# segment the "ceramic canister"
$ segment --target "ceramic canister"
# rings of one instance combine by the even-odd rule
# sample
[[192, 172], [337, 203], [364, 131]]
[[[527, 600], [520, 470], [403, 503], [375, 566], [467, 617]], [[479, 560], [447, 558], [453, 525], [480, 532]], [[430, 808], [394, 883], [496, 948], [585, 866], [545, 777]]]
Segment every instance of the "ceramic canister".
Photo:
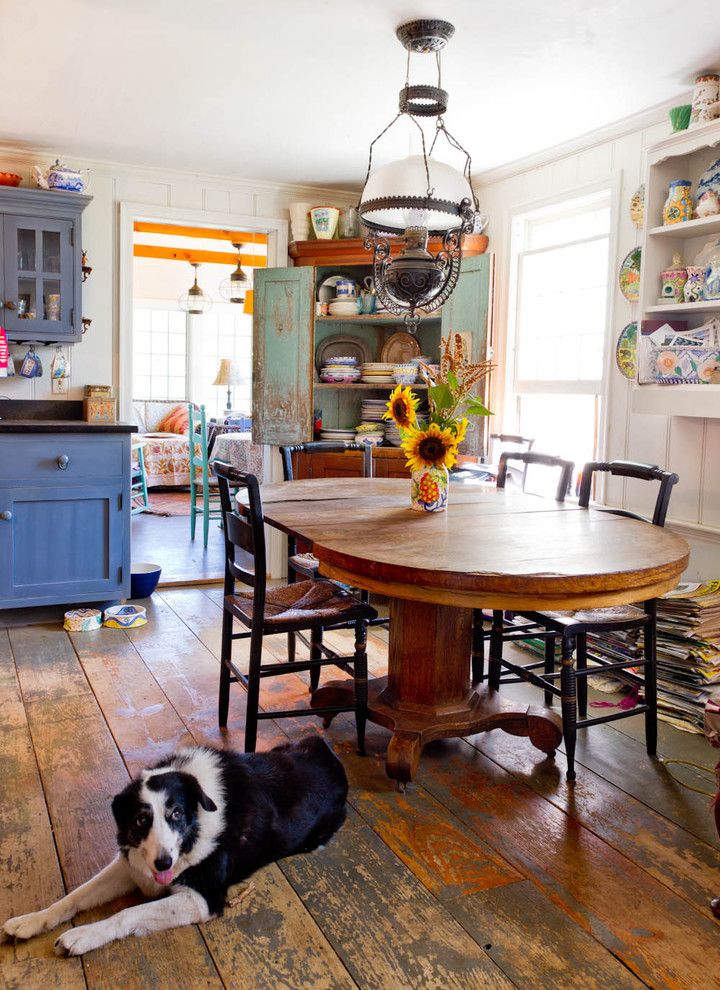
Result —
[[683, 300], [688, 303], [700, 301], [703, 297], [703, 291], [705, 276], [705, 269], [701, 266], [689, 266], [686, 270], [687, 274], [687, 280], [684, 285], [683, 290]]
[[683, 302], [683, 293], [684, 287], [687, 281], [687, 269], [676, 262], [677, 255], [673, 260], [673, 266], [661, 272], [662, 286], [661, 294], [663, 301], [678, 303]]
[[703, 74], [696, 78], [693, 96], [690, 126], [706, 123], [714, 118], [713, 105], [718, 101], [720, 94], [720, 76], [716, 74]]
[[693, 207], [690, 189], [691, 183], [687, 180], [675, 180], [670, 182], [668, 196], [663, 208], [663, 225], [669, 225], [686, 221], [692, 219]]

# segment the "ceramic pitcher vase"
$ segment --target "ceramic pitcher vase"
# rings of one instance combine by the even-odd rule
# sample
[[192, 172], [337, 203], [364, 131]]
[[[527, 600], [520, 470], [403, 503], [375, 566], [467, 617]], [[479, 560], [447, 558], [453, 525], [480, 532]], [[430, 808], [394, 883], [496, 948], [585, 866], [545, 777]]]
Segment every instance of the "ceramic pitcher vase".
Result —
[[446, 509], [448, 499], [449, 483], [449, 473], [447, 467], [426, 467], [413, 471], [411, 475], [411, 508], [416, 511], [423, 512], [438, 512]]

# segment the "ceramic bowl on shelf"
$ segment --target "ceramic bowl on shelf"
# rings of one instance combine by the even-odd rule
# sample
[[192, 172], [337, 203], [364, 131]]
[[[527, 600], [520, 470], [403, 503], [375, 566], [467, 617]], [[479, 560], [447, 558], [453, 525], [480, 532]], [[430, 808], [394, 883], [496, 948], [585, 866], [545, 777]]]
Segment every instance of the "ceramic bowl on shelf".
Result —
[[356, 438], [357, 442], [370, 446], [378, 446], [384, 441], [384, 433], [357, 433]]
[[417, 377], [418, 367], [414, 364], [408, 363], [406, 364], [398, 364], [393, 366], [393, 377], [396, 384], [411, 385], [415, 383]]
[[358, 365], [358, 358], [353, 355], [333, 355], [330, 361], [328, 361], [328, 365], [337, 366], [337, 365], [350, 366], [354, 367]]
[[333, 316], [341, 316], [345, 317], [358, 315], [358, 302], [356, 298], [350, 299], [338, 299], [334, 300], [329, 303], [329, 313]]
[[315, 235], [318, 240], [331, 240], [334, 236], [336, 230], [339, 217], [339, 209], [329, 206], [317, 206], [309, 210], [312, 225]]

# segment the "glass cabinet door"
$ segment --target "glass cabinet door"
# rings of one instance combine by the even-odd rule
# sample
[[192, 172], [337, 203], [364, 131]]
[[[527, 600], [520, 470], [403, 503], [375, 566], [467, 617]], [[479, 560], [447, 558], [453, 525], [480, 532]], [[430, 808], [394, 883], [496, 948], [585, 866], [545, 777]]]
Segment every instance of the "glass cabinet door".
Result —
[[4, 256], [4, 273], [3, 324], [15, 336], [53, 340], [71, 336], [75, 333], [74, 287], [72, 231], [73, 223], [69, 220], [39, 220], [35, 218], [5, 216], [3, 240]]

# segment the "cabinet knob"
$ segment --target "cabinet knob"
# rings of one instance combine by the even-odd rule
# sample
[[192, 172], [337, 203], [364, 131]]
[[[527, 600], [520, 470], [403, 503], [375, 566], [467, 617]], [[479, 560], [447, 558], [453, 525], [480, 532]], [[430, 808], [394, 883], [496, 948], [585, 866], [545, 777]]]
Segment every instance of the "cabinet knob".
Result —
[[13, 312], [16, 308], [16, 304], [11, 300], [5, 300], [3, 304], [5, 309]]
[[12, 520], [12, 512], [8, 510], [0, 511], [0, 520], [7, 521]]
[[61, 470], [66, 470], [69, 463], [69, 456], [65, 454], [58, 456], [56, 463], [57, 463], [57, 467]]

